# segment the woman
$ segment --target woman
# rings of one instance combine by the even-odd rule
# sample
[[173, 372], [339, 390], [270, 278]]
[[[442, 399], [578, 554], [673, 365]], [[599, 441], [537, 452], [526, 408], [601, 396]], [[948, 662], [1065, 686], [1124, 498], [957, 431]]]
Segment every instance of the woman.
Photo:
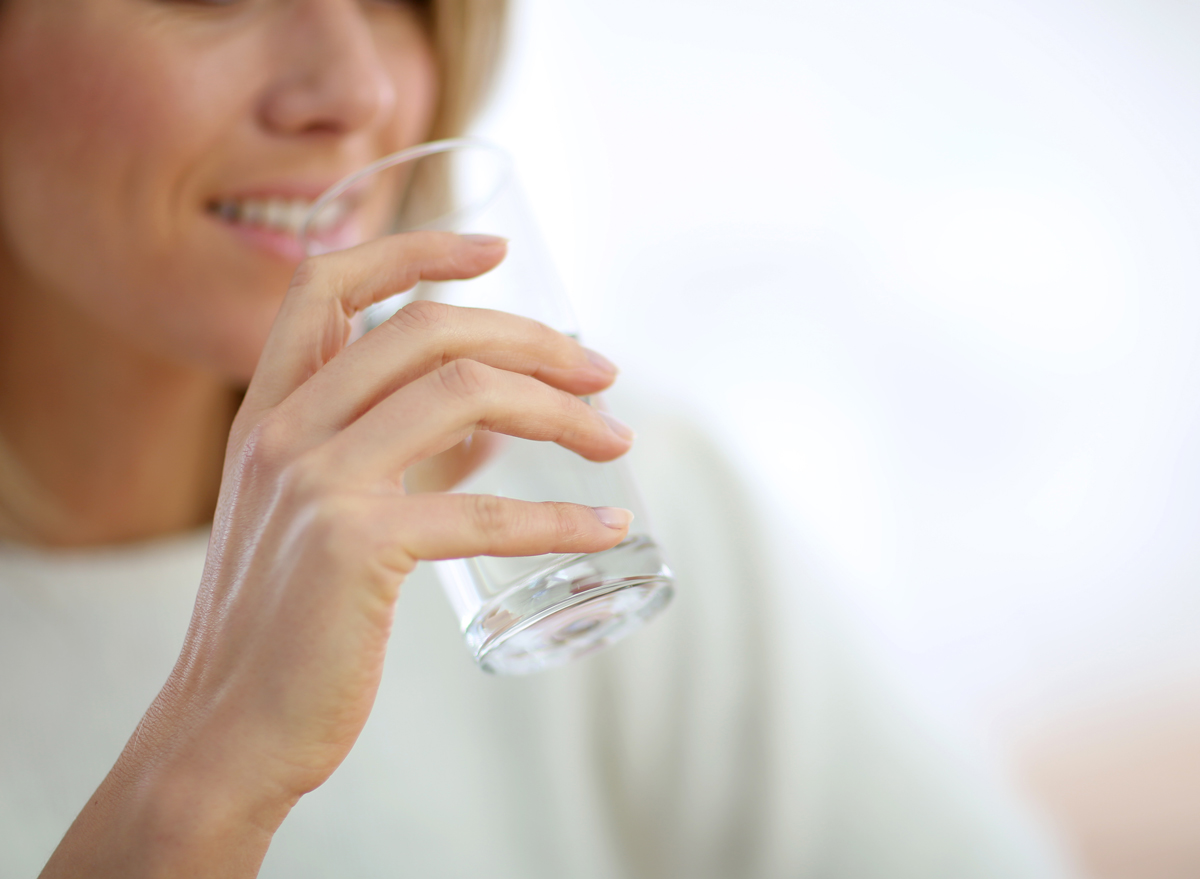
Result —
[[[647, 488], [679, 513], [664, 529], [684, 583], [697, 583], [668, 620], [612, 655], [534, 680], [488, 680], [474, 670], [417, 562], [423, 558], [602, 550], [622, 540], [629, 522], [625, 511], [402, 491], [405, 472], [424, 467], [424, 484], [445, 486], [472, 463], [459, 442], [480, 428], [559, 443], [595, 461], [629, 450], [631, 432], [576, 399], [611, 385], [616, 369], [566, 337], [510, 315], [418, 306], [346, 348], [348, 315], [423, 278], [473, 278], [504, 259], [504, 242], [484, 236], [408, 234], [302, 263], [294, 219], [330, 183], [381, 155], [462, 128], [490, 71], [501, 10], [488, 0], [58, 0], [6, 0], [0, 8], [0, 527], [5, 717], [1, 729], [0, 819], [13, 875], [30, 875], [52, 851], [43, 876], [461, 875], [485, 871], [494, 876], [1051, 875], [1049, 863], [991, 804], [955, 785], [898, 708], [888, 708], [807, 600], [777, 633], [753, 531], [719, 462], [685, 429], [650, 430]], [[412, 597], [391, 628], [400, 583]]]

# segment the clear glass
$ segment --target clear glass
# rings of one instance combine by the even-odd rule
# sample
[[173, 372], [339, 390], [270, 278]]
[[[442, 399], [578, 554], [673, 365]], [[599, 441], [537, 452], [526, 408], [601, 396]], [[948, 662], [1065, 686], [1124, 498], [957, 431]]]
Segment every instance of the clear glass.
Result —
[[[479, 557], [434, 563], [473, 656], [484, 670], [504, 674], [522, 674], [550, 668], [596, 651], [627, 636], [660, 611], [673, 596], [673, 576], [648, 526], [648, 518], [626, 463], [621, 460], [598, 465], [553, 444], [501, 436], [498, 451], [455, 489], [460, 492], [497, 495], [529, 501], [551, 500], [630, 508], [636, 515], [628, 537], [614, 549], [592, 554], [555, 554], [513, 558]], [[372, 306], [357, 318], [356, 332], [367, 332], [415, 297], [456, 305], [497, 309], [528, 316], [578, 338], [579, 332], [570, 303], [529, 212], [508, 155], [497, 146], [475, 139], [455, 139], [420, 145], [380, 160], [334, 186], [313, 204], [301, 227], [301, 239], [309, 255], [342, 249], [382, 235], [424, 229], [500, 235], [509, 240], [507, 259], [493, 271], [471, 281], [423, 282], [414, 290]], [[594, 395], [592, 405], [605, 405]]]

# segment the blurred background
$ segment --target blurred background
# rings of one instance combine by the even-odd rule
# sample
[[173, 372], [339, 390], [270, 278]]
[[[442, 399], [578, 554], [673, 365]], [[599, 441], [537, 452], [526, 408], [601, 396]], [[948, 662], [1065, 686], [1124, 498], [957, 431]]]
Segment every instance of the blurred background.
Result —
[[627, 378], [673, 398], [715, 432], [794, 529], [799, 563], [844, 595], [931, 704], [992, 752], [1097, 878], [1200, 876], [1200, 453], [1196, 397], [1200, 384], [1200, 5], [1174, 0], [640, 0], [524, 0], [519, 4], [509, 69], [482, 132], [511, 148], [592, 344], [620, 363]]

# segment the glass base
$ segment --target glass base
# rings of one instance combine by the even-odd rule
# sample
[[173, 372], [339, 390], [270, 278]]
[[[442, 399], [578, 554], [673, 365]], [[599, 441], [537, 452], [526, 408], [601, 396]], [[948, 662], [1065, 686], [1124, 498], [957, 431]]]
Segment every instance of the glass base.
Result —
[[485, 604], [464, 631], [465, 641], [483, 670], [498, 674], [526, 674], [552, 668], [599, 650], [629, 635], [666, 606], [673, 594], [673, 575], [661, 558], [657, 545], [648, 537], [641, 535], [628, 539], [612, 549], [597, 553], [558, 557], [554, 566], [539, 571]]

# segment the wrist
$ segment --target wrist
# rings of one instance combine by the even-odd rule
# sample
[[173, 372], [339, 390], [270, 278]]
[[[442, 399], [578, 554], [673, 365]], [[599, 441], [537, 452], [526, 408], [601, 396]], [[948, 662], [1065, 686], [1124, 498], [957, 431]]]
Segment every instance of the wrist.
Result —
[[132, 837], [138, 851], [154, 854], [146, 862], [155, 866], [146, 876], [171, 875], [203, 876], [211, 875], [255, 876], [275, 832], [291, 807], [261, 796], [220, 772], [212, 772], [203, 760], [143, 768], [139, 776], [121, 782], [121, 788], [131, 781], [131, 790], [121, 792], [129, 798]]
[[151, 723], [152, 709], [98, 790], [86, 804], [45, 869], [43, 878], [81, 875], [143, 879], [154, 877], [255, 877], [275, 832], [298, 798], [266, 784], [247, 765], [250, 755], [217, 744], [223, 737], [196, 732], [185, 737], [165, 734], [162, 723]]
[[169, 712], [152, 708], [109, 774], [133, 795], [143, 831], [169, 846], [183, 849], [217, 844], [261, 847], [260, 859], [276, 830], [299, 798], [264, 773], [271, 761], [260, 759], [256, 738], [234, 724], [223, 724], [211, 716], [200, 720], [189, 711]]

